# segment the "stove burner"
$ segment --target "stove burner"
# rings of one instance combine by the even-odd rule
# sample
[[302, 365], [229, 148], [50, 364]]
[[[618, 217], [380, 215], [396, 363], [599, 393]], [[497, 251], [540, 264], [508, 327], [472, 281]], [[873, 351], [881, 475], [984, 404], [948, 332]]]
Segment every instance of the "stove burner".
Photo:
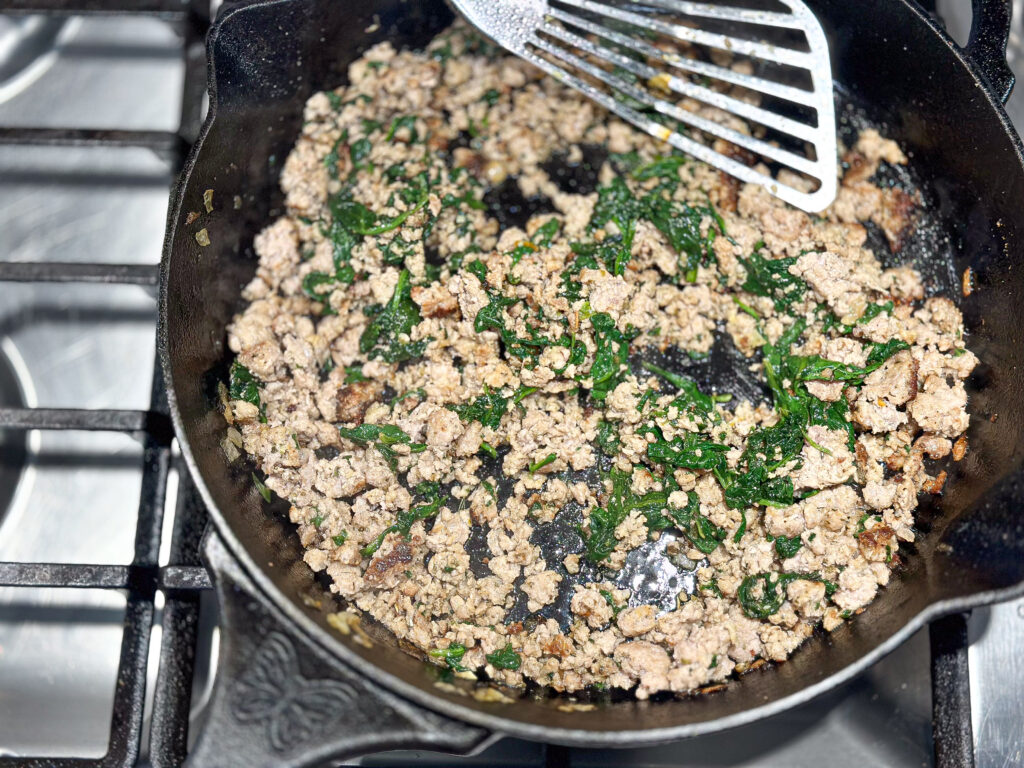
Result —
[[[4, 517], [13, 499], [19, 479], [24, 468], [26, 459], [26, 434], [21, 431], [0, 429], [0, 520]], [[14, 370], [4, 352], [0, 348], [0, 407], [24, 407], [25, 403]]]
[[55, 61], [62, 31], [75, 24], [64, 19], [41, 16], [0, 16], [0, 104], [14, 96], [44, 73]]

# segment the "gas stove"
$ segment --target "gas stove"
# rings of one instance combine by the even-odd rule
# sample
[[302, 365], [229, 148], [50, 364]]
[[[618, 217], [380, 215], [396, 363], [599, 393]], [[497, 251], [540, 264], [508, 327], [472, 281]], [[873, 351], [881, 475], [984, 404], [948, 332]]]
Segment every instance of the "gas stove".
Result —
[[[203, 118], [205, 79], [203, 36], [216, 9], [203, 0], [4, 0], [0, 5], [0, 765], [180, 765], [202, 724], [218, 656], [217, 608], [197, 555], [206, 514], [178, 457], [155, 364], [156, 281], [169, 188]], [[363, 765], [641, 766], [704, 765], [928, 766], [938, 752], [942, 765], [961, 765], [970, 753], [967, 725], [972, 725], [976, 763], [983, 767], [1024, 764], [1024, 600], [945, 620], [921, 632], [857, 679], [797, 709], [739, 729], [656, 748], [623, 751], [567, 749], [505, 739], [475, 757], [457, 758], [423, 752], [382, 753], [354, 762]], [[965, 38], [970, 9], [952, 0], [938, 7], [956, 38]], [[1024, 75], [1018, 12], [1010, 60]], [[1008, 104], [1015, 123], [1024, 126], [1024, 95]]]

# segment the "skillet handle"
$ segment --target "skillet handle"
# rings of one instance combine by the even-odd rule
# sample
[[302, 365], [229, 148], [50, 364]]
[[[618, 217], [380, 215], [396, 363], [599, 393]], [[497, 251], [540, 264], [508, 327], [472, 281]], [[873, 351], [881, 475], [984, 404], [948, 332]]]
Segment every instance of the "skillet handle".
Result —
[[1015, 77], [1007, 62], [1006, 51], [1011, 28], [1012, 0], [972, 0], [973, 15], [969, 38], [964, 50], [987, 81], [996, 96], [1002, 103], [1006, 103], [1014, 87]]
[[185, 765], [191, 768], [301, 768], [388, 749], [418, 748], [466, 754], [483, 747], [492, 734], [415, 705], [387, 691], [325, 651], [295, 628], [268, 602], [212, 529], [204, 540], [203, 555], [215, 583], [222, 614], [218, 669], [207, 720]]

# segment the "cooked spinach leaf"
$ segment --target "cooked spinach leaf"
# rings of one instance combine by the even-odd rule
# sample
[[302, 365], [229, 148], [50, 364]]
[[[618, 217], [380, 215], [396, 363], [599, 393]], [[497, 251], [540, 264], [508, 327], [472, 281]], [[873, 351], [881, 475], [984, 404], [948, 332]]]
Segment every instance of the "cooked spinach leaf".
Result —
[[613, 423], [601, 420], [598, 425], [597, 445], [603, 454], [609, 457], [613, 457], [618, 454], [620, 446], [617, 428]]
[[409, 207], [392, 217], [380, 217], [364, 205], [351, 199], [338, 199], [331, 207], [333, 218], [349, 231], [358, 235], [369, 236], [378, 235], [393, 231], [402, 225], [407, 218], [426, 206], [429, 190], [425, 184], [421, 184], [420, 188], [406, 187], [402, 192], [407, 193], [400, 195]]
[[466, 649], [463, 644], [456, 642], [451, 642], [447, 648], [439, 649], [431, 649], [427, 654], [433, 658], [442, 659], [452, 671], [466, 671], [460, 662], [465, 655]]
[[600, 593], [612, 610], [613, 618], [619, 616], [617, 615], [628, 606], [624, 606], [617, 605], [613, 596], [609, 590], [601, 589]]
[[345, 372], [344, 383], [347, 385], [355, 382], [368, 381], [367, 377], [363, 374], [361, 366], [345, 366]]
[[586, 558], [591, 562], [597, 564], [607, 558], [615, 548], [617, 541], [614, 534], [616, 528], [625, 520], [636, 501], [631, 491], [632, 473], [613, 469], [609, 474], [612, 484], [612, 489], [604, 506], [592, 509], [589, 518], [589, 533], [585, 534]]
[[419, 135], [416, 129], [416, 115], [406, 115], [404, 116], [396, 117], [392, 122], [386, 135], [385, 140], [390, 142], [396, 139], [397, 133], [401, 130], [407, 131], [409, 137], [407, 142], [416, 143], [419, 139]]
[[557, 459], [557, 455], [554, 453], [549, 453], [548, 455], [528, 466], [528, 470], [530, 474], [534, 474], [542, 468], [552, 463]]
[[628, 248], [623, 247], [623, 241], [617, 237], [609, 237], [603, 240], [586, 243], [574, 243], [570, 245], [575, 257], [562, 274], [563, 288], [562, 294], [571, 300], [580, 299], [582, 286], [577, 279], [583, 269], [604, 269], [614, 275], [622, 275], [630, 256]]
[[746, 281], [741, 286], [743, 290], [758, 296], [771, 298], [777, 311], [787, 313], [791, 310], [792, 304], [802, 299], [806, 293], [807, 285], [802, 279], [790, 273], [788, 268], [797, 262], [797, 257], [774, 259], [764, 258], [756, 246], [754, 251], [748, 259], [739, 259], [746, 269], [747, 273]]
[[487, 274], [488, 270], [485, 264], [480, 259], [476, 259], [466, 265], [466, 269], [478, 279], [485, 288], [487, 287]]
[[427, 397], [425, 390], [421, 387], [419, 387], [396, 396], [390, 402], [391, 408], [394, 409], [396, 405], [411, 397], [415, 397], [421, 402], [425, 401]]
[[776, 538], [774, 543], [776, 551], [780, 558], [787, 559], [795, 556], [803, 545], [802, 538], [798, 535], [789, 538], [780, 536]]
[[694, 514], [688, 527], [684, 531], [694, 547], [705, 554], [713, 552], [726, 537], [727, 533], [723, 528], [719, 527], [706, 517], [698, 514]]
[[269, 503], [271, 500], [271, 491], [259, 477], [258, 477], [254, 471], [251, 475], [255, 487], [264, 500]]
[[350, 428], [339, 427], [339, 432], [342, 437], [363, 446], [375, 441], [380, 440], [389, 445], [411, 443], [411, 437], [396, 425], [381, 425], [364, 423], [358, 427]]
[[667, 441], [661, 434], [660, 429], [650, 425], [637, 431], [646, 434], [655, 434], [655, 441], [648, 444], [647, 455], [652, 462], [672, 468], [678, 468], [711, 470], [722, 465], [724, 453], [729, 450], [728, 446], [716, 443], [699, 433], [686, 432]]
[[807, 381], [811, 380], [842, 381], [856, 386], [862, 384], [865, 377], [880, 367], [893, 355], [901, 350], [909, 348], [909, 344], [899, 339], [891, 339], [883, 343], [871, 344], [864, 367], [825, 359], [818, 355], [805, 356], [789, 355], [785, 358], [784, 375], [792, 381]]
[[529, 387], [521, 384], [517, 389], [512, 398], [512, 404], [519, 404], [522, 400], [540, 390], [539, 387]]
[[231, 400], [242, 400], [258, 407], [262, 406], [259, 390], [259, 381], [245, 365], [235, 360], [230, 368], [228, 393]]
[[[488, 291], [489, 303], [478, 311], [474, 319], [474, 330], [479, 333], [490, 330], [498, 333], [506, 353], [521, 359], [535, 362], [544, 349], [551, 346], [567, 346], [570, 350], [570, 358], [567, 364], [574, 363], [578, 364], [584, 360], [586, 350], [583, 344], [568, 336], [552, 339], [543, 336], [536, 328], [528, 326], [529, 337], [520, 337], [506, 325], [504, 310], [519, 303], [519, 298], [507, 297], [496, 291]], [[481, 262], [477, 261], [467, 266], [483, 283], [486, 270]]]
[[392, 446], [399, 445], [407, 445], [412, 453], [422, 452], [426, 448], [425, 444], [411, 442], [411, 437], [397, 426], [390, 425], [363, 424], [357, 427], [351, 428], [338, 427], [340, 436], [365, 447], [371, 444], [382, 454], [394, 471], [398, 455]]
[[894, 302], [890, 301], [875, 303], [868, 306], [865, 310], [861, 317], [857, 319], [856, 324], [861, 325], [866, 324], [882, 313], [891, 314], [894, 308]]
[[412, 330], [421, 320], [419, 308], [411, 298], [411, 288], [408, 270], [401, 270], [392, 298], [387, 304], [372, 311], [370, 322], [360, 337], [359, 344], [360, 351], [371, 358], [380, 358], [390, 363], [421, 357], [429, 340], [412, 341], [408, 338]]
[[646, 217], [666, 238], [678, 254], [680, 269], [686, 282], [696, 282], [698, 267], [712, 257], [711, 244], [715, 236], [714, 228], [710, 228], [706, 236], [700, 236], [700, 222], [709, 209], [692, 207], [683, 203], [675, 202], [660, 196], [652, 195]]
[[556, 218], [552, 218], [536, 229], [532, 236], [532, 240], [540, 247], [549, 247], [554, 237], [561, 227], [561, 222]]
[[304, 293], [312, 299], [324, 304], [323, 314], [334, 314], [334, 310], [330, 307], [329, 300], [331, 294], [339, 284], [348, 285], [355, 281], [356, 275], [351, 263], [352, 250], [362, 242], [364, 235], [352, 227], [352, 219], [348, 214], [350, 207], [357, 206], [363, 210], [368, 210], [351, 200], [351, 190], [347, 187], [330, 199], [331, 221], [328, 225], [321, 224], [321, 231], [332, 244], [333, 273], [321, 272], [312, 272], [303, 277], [302, 286]]
[[755, 505], [768, 506], [787, 506], [794, 503], [794, 488], [790, 477], [770, 478], [764, 464], [754, 459], [747, 459], [745, 472], [722, 470], [716, 471], [716, 476], [724, 490], [725, 503], [731, 508], [743, 510]]
[[614, 319], [606, 313], [596, 313], [590, 318], [594, 331], [596, 349], [594, 361], [588, 375], [592, 379], [591, 396], [594, 400], [603, 401], [607, 396], [625, 377], [629, 370], [628, 365], [630, 339], [617, 329]]
[[702, 393], [694, 381], [684, 376], [670, 372], [646, 361], [641, 364], [643, 368], [663, 378], [677, 388], [678, 392], [677, 396], [669, 403], [669, 407], [673, 407], [696, 418], [708, 421], [719, 422], [720, 418], [715, 408], [715, 404], [719, 402], [727, 402], [731, 399], [731, 395], [709, 395]]
[[[654, 225], [665, 237], [678, 254], [681, 274], [687, 282], [695, 282], [698, 267], [713, 258], [711, 244], [716, 234], [715, 227], [710, 227], [706, 235], [701, 235], [700, 224], [705, 214], [715, 218], [718, 230], [722, 229], [721, 220], [711, 208], [694, 207], [671, 199], [662, 185], [643, 196], [636, 195], [621, 176], [616, 176], [609, 184], [598, 189], [598, 197], [589, 226], [591, 231], [605, 228], [609, 222], [614, 224], [619, 233], [605, 237], [598, 243], [575, 245], [574, 250], [600, 260], [612, 274], [622, 274], [629, 259], [638, 221], [643, 218]], [[633, 171], [636, 178], [672, 177], [682, 160], [674, 158], [660, 158]]]
[[492, 392], [486, 391], [483, 395], [478, 396], [470, 403], [459, 405], [448, 404], [446, 407], [456, 413], [463, 422], [478, 421], [482, 426], [498, 430], [502, 418], [508, 410], [508, 399]]
[[521, 664], [521, 659], [518, 653], [514, 651], [511, 643], [507, 643], [503, 648], [492, 653], [485, 655], [487, 662], [496, 668], [510, 670], [518, 670]]
[[[796, 580], [824, 581], [819, 573], [791, 573], [775, 574], [765, 572], [743, 578], [736, 594], [745, 615], [754, 619], [766, 619], [776, 613], [781, 607], [786, 598], [786, 589], [789, 584]], [[757, 592], [758, 584], [761, 588], [759, 596]]]
[[663, 178], [678, 181], [680, 167], [687, 162], [685, 156], [680, 155], [658, 156], [648, 162], [636, 166], [631, 172], [631, 176], [635, 179], [641, 181], [657, 178]]
[[872, 343], [866, 359], [866, 365], [864, 371], [865, 376], [880, 367], [891, 357], [899, 351], [911, 348], [908, 343], [899, 339], [890, 339], [884, 343]]
[[631, 245], [637, 220], [645, 216], [647, 212], [647, 203], [632, 192], [622, 177], [616, 176], [607, 185], [597, 189], [598, 195], [589, 225], [590, 230], [602, 228], [611, 222], [615, 225], [623, 242]]
[[259, 381], [246, 366], [235, 360], [230, 368], [229, 375], [228, 397], [232, 400], [242, 400], [256, 406], [259, 410], [259, 419], [261, 423], [267, 423], [266, 406], [261, 400], [259, 389]]
[[369, 155], [372, 148], [371, 142], [366, 138], [362, 138], [357, 140], [350, 145], [350, 157], [356, 170], [368, 167], [369, 164], [363, 162]]
[[[713, 523], [710, 519], [700, 514], [700, 502], [697, 493], [692, 491], [688, 494], [687, 505], [681, 509], [667, 506], [667, 497], [664, 511], [666, 524], [654, 529], [652, 525], [652, 516], [648, 514], [648, 527], [652, 530], [670, 527], [674, 527], [688, 538], [692, 546], [705, 554], [713, 552], [726, 537], [726, 531]], [[663, 522], [654, 518], [659, 523]]]
[[478, 334], [487, 331], [496, 331], [500, 336], [510, 332], [506, 329], [504, 319], [502, 315], [503, 310], [518, 303], [518, 299], [503, 296], [498, 293], [491, 296], [489, 304], [479, 310], [474, 320], [474, 329]]
[[[781, 417], [775, 425], [755, 429], [749, 436], [737, 469], [731, 469], [723, 462], [710, 467], [723, 488], [726, 504], [731, 508], [743, 510], [755, 505], [788, 506], [796, 501], [791, 477], [771, 477], [773, 471], [799, 457], [807, 438], [807, 428], [812, 425], [821, 425], [833, 430], [845, 431], [852, 447], [853, 430], [845, 400], [831, 403], [820, 400], [809, 393], [804, 383], [817, 368], [808, 364], [808, 358], [792, 355], [790, 349], [803, 333], [806, 321], [802, 318], [785, 331], [775, 344], [766, 344], [763, 349], [763, 363], [768, 384], [773, 396], [773, 404]], [[898, 343], [888, 348], [895, 349]]]
[[408, 539], [410, 535], [412, 525], [416, 522], [435, 516], [442, 506], [444, 498], [441, 493], [439, 483], [426, 481], [418, 484], [415, 488], [415, 494], [422, 498], [422, 503], [413, 505], [407, 510], [399, 511], [396, 522], [386, 528], [366, 546], [361, 549], [361, 554], [366, 557], [372, 556], [383, 543], [386, 537], [392, 533], [398, 533]]
[[612, 487], [604, 506], [590, 510], [589, 533], [585, 535], [586, 557], [590, 562], [598, 564], [609, 556], [617, 544], [615, 529], [634, 511], [638, 511], [645, 516], [648, 529], [652, 532], [674, 527], [688, 536], [693, 544], [704, 552], [711, 552], [724, 537], [725, 533], [699, 515], [699, 501], [696, 494], [690, 494], [686, 508], [680, 509], [672, 507], [668, 501], [671, 492], [677, 487], [668, 475], [664, 480], [662, 489], [638, 495], [632, 491], [632, 472], [612, 468], [608, 474]]

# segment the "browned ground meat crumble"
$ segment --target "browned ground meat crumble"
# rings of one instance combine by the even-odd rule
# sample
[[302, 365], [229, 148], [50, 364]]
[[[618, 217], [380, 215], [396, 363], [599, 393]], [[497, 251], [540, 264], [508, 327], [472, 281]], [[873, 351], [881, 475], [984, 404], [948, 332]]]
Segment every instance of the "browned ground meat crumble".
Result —
[[[846, 153], [839, 198], [820, 216], [810, 216], [698, 162], [665, 155], [667, 148], [516, 58], [497, 54], [456, 26], [419, 53], [377, 45], [349, 67], [349, 85], [308, 99], [302, 133], [282, 172], [288, 212], [255, 238], [259, 266], [228, 336], [237, 360], [225, 406], [228, 455], [253, 457], [269, 488], [288, 501], [311, 570], [327, 573], [337, 594], [437, 663], [515, 687], [529, 679], [568, 693], [593, 685], [633, 689], [641, 699], [657, 691], [686, 692], [742, 671], [761, 659], [782, 661], [820, 624], [830, 631], [863, 608], [890, 579], [900, 542], [911, 542], [919, 491], [938, 492], [946, 475], [930, 476], [925, 460], [964, 455], [967, 423], [965, 380], [978, 360], [964, 347], [962, 315], [949, 298], [925, 296], [921, 278], [910, 265], [884, 269], [865, 243], [868, 220], [882, 229], [895, 252], [913, 226], [915, 198], [871, 181], [880, 163], [907, 163], [897, 145], [867, 130]], [[814, 378], [781, 380], [774, 401], [689, 400], [670, 379], [626, 362], [633, 355], [677, 349], [699, 358], [725, 333], [763, 381], [767, 356], [798, 323], [806, 327], [781, 354], [835, 362]], [[615, 580], [631, 550], [663, 535], [672, 537], [664, 554], [695, 569], [696, 590], [681, 593], [674, 609], [640, 603]], [[840, 418], [805, 417], [794, 448], [779, 467], [748, 442], [781, 423], [792, 392]], [[488, 189], [515, 183], [525, 197], [547, 196], [556, 210], [504, 230], [481, 201]], [[610, 153], [597, 174], [601, 192], [567, 193], [542, 168], [553, 156], [572, 165], [595, 145]], [[616, 184], [629, 200], [658, 198], [686, 214], [691, 237], [671, 240], [672, 226], [651, 213], [604, 215], [602, 199]], [[537, 527], [573, 513], [581, 533], [562, 560], [547, 560], [532, 536]], [[769, 474], [757, 491], [777, 495], [737, 504], [724, 488], [759, 463]], [[764, 265], [785, 258], [780, 290], [757, 287], [754, 256]], [[488, 556], [475, 565], [465, 546], [477, 531]], [[568, 623], [541, 614], [565, 594]], [[526, 595], [526, 620], [511, 620], [517, 595]], [[679, 459], [671, 449], [710, 440]], [[719, 464], [702, 469], [711, 450]]]

